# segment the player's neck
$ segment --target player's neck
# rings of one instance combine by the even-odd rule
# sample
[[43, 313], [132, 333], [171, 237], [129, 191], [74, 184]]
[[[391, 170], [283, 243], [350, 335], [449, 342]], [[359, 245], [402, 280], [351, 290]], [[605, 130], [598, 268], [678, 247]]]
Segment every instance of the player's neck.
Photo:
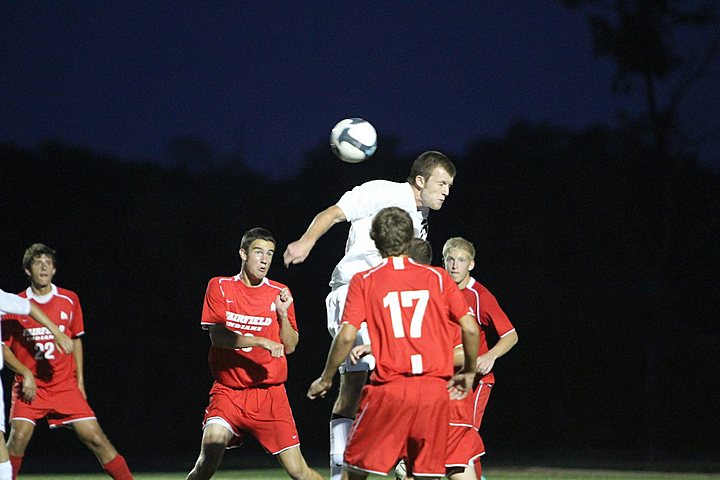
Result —
[[248, 273], [244, 271], [242, 271], [240, 276], [243, 283], [248, 286], [251, 287], [256, 287], [263, 283], [263, 281], [265, 277], [259, 278], [255, 278], [254, 276], [248, 275]]
[[37, 296], [43, 296], [48, 294], [52, 292], [52, 285], [50, 282], [49, 284], [40, 286], [40, 285], [31, 284], [31, 289], [34, 295]]
[[462, 289], [466, 288], [469, 283], [471, 278], [469, 274], [468, 276], [465, 277], [461, 282], [457, 283], [458, 288], [462, 290]]

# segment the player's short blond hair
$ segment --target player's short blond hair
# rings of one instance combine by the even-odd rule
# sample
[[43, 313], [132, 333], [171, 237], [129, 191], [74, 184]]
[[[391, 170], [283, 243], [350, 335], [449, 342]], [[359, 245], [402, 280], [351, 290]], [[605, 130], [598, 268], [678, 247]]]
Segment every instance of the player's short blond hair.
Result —
[[444, 259], [447, 255], [447, 252], [451, 249], [457, 249], [462, 250], [469, 254], [471, 260], [474, 260], [475, 254], [475, 248], [471, 242], [461, 237], [452, 237], [446, 241], [444, 245], [442, 251], [442, 255]]

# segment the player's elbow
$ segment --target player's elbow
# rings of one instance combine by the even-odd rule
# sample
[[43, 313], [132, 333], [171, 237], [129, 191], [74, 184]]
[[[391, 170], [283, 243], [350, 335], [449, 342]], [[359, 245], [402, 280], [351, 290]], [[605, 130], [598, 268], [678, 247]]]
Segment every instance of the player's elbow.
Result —
[[511, 348], [517, 344], [519, 338], [517, 333], [515, 330], [511, 330], [513, 331], [509, 332], [503, 337], [502, 338], [508, 340], [506, 340]]

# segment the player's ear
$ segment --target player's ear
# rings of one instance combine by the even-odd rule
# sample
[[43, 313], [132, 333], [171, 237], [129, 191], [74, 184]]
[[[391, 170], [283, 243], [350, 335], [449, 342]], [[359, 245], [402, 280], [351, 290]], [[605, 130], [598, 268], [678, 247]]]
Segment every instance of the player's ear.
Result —
[[417, 175], [415, 178], [415, 185], [419, 188], [421, 189], [425, 187], [426, 180], [425, 179], [422, 175]]
[[241, 248], [239, 251], [239, 256], [240, 254], [241, 259], [243, 262], [247, 260], [247, 254], [244, 249]]
[[473, 270], [473, 269], [475, 265], [474, 259], [473, 261], [472, 259], [469, 265], [469, 270]]

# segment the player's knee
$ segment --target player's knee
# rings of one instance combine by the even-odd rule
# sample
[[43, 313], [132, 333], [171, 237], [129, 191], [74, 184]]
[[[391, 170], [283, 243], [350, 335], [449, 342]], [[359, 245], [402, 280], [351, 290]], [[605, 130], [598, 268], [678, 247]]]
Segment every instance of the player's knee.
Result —
[[24, 452], [32, 436], [32, 430], [28, 431], [21, 429], [12, 429], [8, 439], [7, 446], [8, 450], [11, 455], [17, 456], [21, 456]]
[[83, 441], [89, 448], [95, 452], [100, 452], [110, 450], [114, 448], [105, 434], [100, 430], [94, 430], [88, 434], [83, 436]]

